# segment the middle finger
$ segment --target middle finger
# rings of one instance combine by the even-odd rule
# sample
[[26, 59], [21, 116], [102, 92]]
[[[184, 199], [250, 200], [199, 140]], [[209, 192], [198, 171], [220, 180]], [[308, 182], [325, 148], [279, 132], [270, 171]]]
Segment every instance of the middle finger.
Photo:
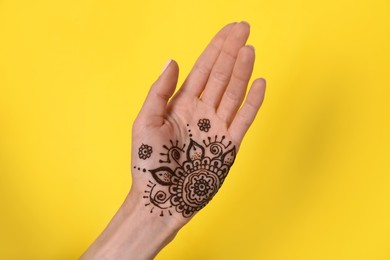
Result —
[[233, 70], [234, 65], [236, 61], [240, 48], [244, 46], [249, 36], [250, 28], [249, 24], [245, 22], [240, 22], [233, 27], [228, 36], [224, 44], [221, 52], [215, 64], [212, 69], [210, 76], [208, 80], [204, 91], [201, 98], [203, 102], [204, 102], [215, 108], [217, 107], [229, 81]]

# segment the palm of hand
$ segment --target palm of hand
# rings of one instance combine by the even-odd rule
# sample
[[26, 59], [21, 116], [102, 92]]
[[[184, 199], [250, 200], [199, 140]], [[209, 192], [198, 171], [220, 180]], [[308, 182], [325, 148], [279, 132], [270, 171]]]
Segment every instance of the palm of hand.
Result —
[[230, 168], [234, 161], [236, 153], [236, 146], [232, 143], [231, 138], [224, 123], [208, 105], [199, 100], [195, 100], [192, 114], [187, 110], [188, 105], [177, 109], [180, 114], [170, 113], [167, 117], [163, 126], [146, 130], [142, 136], [149, 136], [148, 143], [142, 143], [138, 150], [138, 161], [144, 159], [145, 163], [140, 170], [148, 177], [148, 184], [144, 193], [145, 205], [150, 206], [150, 211], [158, 210], [161, 216], [178, 213], [187, 218], [191, 216], [202, 208], [209, 202], [219, 189], [228, 173]]
[[264, 93], [264, 81], [260, 80], [254, 82], [242, 108], [238, 111], [244, 97], [246, 88], [252, 72], [254, 60], [254, 52], [252, 48], [244, 45], [249, 34], [249, 27], [244, 23], [228, 25], [217, 34], [201, 56], [181, 88], [168, 103], [177, 83], [178, 69], [176, 62], [171, 62], [151, 89], [143, 107], [133, 127], [133, 188], [143, 194], [144, 204], [153, 215], [178, 217], [185, 222], [210, 201], [223, 183], [235, 159], [237, 150], [245, 133], [252, 122], [261, 104]]

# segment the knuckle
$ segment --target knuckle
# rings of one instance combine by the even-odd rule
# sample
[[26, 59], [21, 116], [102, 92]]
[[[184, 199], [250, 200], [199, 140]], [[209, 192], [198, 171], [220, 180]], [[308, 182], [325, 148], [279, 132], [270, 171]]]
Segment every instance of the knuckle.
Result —
[[222, 49], [222, 54], [228, 58], [234, 61], [235, 61], [237, 57], [237, 53], [235, 53], [235, 52], [224, 49]]
[[243, 126], [245, 128], [249, 127], [251, 125], [251, 121], [248, 114], [238, 113], [239, 118], [240, 120], [241, 126]]
[[153, 94], [158, 98], [164, 100], [168, 100], [170, 97], [171, 96], [167, 93], [162, 92], [162, 91], [157, 88], [154, 88], [153, 90]]
[[233, 72], [233, 78], [239, 82], [239, 84], [246, 85], [248, 84], [248, 81], [249, 79], [240, 73], [235, 72], [234, 74]]
[[228, 82], [230, 78], [230, 75], [226, 74], [228, 73], [222, 72], [214, 72], [213, 75], [213, 77], [216, 81], [224, 83]]
[[258, 110], [260, 106], [259, 105], [249, 101], [246, 101], [245, 105], [246, 104], [248, 111], [249, 109], [251, 113], [254, 113], [258, 111], [256, 110]]
[[238, 94], [231, 91], [227, 90], [225, 93], [226, 98], [231, 102], [232, 102], [236, 103], [240, 101], [241, 97]]
[[208, 75], [210, 71], [210, 68], [203, 64], [196, 63], [195, 67], [198, 72], [203, 75]]

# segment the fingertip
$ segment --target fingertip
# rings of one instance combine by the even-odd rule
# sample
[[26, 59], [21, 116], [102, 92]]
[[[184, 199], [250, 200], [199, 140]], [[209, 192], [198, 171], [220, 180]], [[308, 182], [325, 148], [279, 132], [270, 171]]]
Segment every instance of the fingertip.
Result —
[[169, 67], [171, 67], [171, 68], [176, 70], [177, 72], [179, 69], [178, 63], [174, 60], [172, 59], [170, 63], [169, 62]]
[[266, 79], [264, 78], [258, 78], [254, 81], [253, 86], [256, 86], [259, 90], [263, 90], [264, 91], [266, 87]]
[[236, 34], [236, 37], [241, 38], [241, 37], [248, 38], [250, 33], [250, 25], [249, 23], [245, 21], [241, 21], [241, 22], [235, 24], [232, 31]]
[[247, 99], [247, 102], [255, 107], [261, 108], [260, 107], [263, 102], [265, 94], [266, 82], [264, 78], [257, 78], [253, 83], [249, 91]]
[[243, 29], [244, 33], [248, 35], [249, 37], [251, 26], [249, 23], [250, 22], [245, 21], [241, 21], [239, 24]]
[[255, 47], [252, 45], [249, 44], [245, 46], [253, 50], [254, 53], [255, 51]]
[[263, 83], [265, 86], [266, 84], [266, 79], [261, 77], [261, 78], [258, 79], [264, 82]]
[[237, 24], [237, 22], [234, 22], [227, 24], [221, 28], [217, 34], [218, 35], [227, 34], [231, 29], [232, 28]]
[[164, 74], [168, 69], [169, 68], [173, 66], [174, 67], [178, 68], [178, 65], [176, 61], [172, 59], [170, 59], [164, 64], [161, 74]]
[[242, 47], [241, 48], [239, 51], [239, 56], [241, 57], [246, 61], [253, 61], [255, 58], [255, 50], [253, 46], [251, 45], [246, 45]]
[[242, 20], [240, 23], [247, 25], [249, 27], [250, 27], [250, 23], [248, 21]]
[[172, 59], [169, 59], [164, 65], [162, 70], [161, 73], [162, 74], [163, 74], [169, 65], [171, 63]]
[[179, 71], [179, 67], [176, 61], [172, 59], [169, 59], [164, 66], [163, 70], [159, 77], [159, 78], [156, 83], [159, 82], [163, 83], [164, 82], [172, 82], [168, 84], [172, 84], [172, 83], [176, 85], [177, 83]]
[[247, 31], [248, 35], [250, 31], [250, 27], [251, 27], [249, 23], [245, 21], [242, 21], [238, 24], [241, 26], [246, 29], [244, 30]]

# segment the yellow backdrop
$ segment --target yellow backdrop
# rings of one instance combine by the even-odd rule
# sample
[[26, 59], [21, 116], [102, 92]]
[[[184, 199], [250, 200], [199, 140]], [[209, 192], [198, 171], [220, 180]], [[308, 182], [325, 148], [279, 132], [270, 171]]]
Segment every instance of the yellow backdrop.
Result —
[[248, 134], [229, 177], [217, 197], [183, 229], [172, 243], [161, 252], [158, 259], [390, 259], [390, 125], [389, 121], [390, 67], [390, 4], [389, 0], [265, 1], [178, 1], [129, 1], [47, 0], [25, 1], [1, 0], [0, 8], [0, 259], [76, 259], [104, 228], [122, 202], [130, 187], [130, 166], [131, 125], [151, 84], [169, 58], [177, 60], [181, 68], [180, 81], [184, 79], [196, 58], [216, 31], [228, 22], [246, 20], [252, 24], [249, 43], [255, 46], [258, 55], [253, 77], [263, 76], [268, 80], [266, 99], [258, 118]]

